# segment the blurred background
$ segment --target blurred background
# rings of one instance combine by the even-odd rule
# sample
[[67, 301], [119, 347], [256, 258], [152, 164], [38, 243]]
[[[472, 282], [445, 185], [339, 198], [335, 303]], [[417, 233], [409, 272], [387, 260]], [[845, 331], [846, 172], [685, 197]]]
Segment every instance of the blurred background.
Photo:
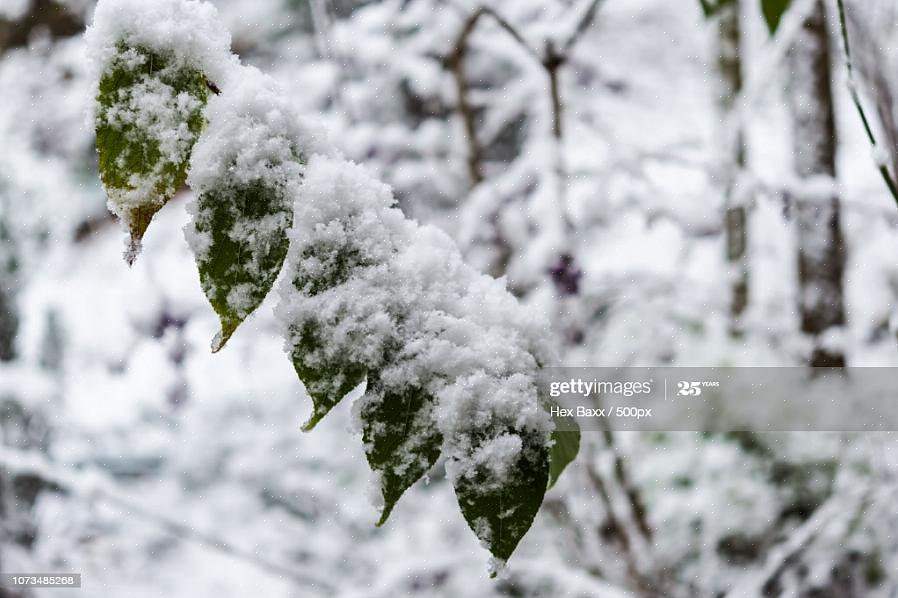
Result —
[[[542, 510], [500, 580], [487, 579], [487, 554], [466, 528], [440, 466], [404, 496], [386, 527], [377, 529], [371, 477], [345, 401], [309, 435], [298, 430], [311, 405], [285, 354], [268, 301], [217, 356], [208, 349], [218, 321], [203, 297], [191, 252], [184, 240], [186, 189], [158, 214], [134, 268], [123, 262], [124, 233], [106, 210], [87, 107], [92, 100], [82, 34], [94, 8], [92, 0], [0, 0], [0, 572], [81, 572], [82, 589], [0, 590], [2, 598], [60, 597], [391, 596], [761, 596], [836, 597], [898, 595], [898, 455], [893, 434], [779, 433], [584, 433], [581, 455], [547, 496]], [[551, 314], [561, 364], [600, 366], [897, 366], [898, 355], [898, 208], [876, 169], [898, 165], [898, 130], [892, 97], [898, 90], [898, 18], [889, 0], [848, 2], [857, 87], [881, 146], [873, 152], [848, 93], [834, 3], [796, 0], [771, 36], [757, 1], [730, 0], [708, 18], [697, 0], [281, 0], [215, 0], [237, 55], [275, 77], [302, 112], [321, 120], [340, 150], [391, 185], [406, 215], [441, 227], [454, 237], [469, 263], [499, 278], [530, 308]]]

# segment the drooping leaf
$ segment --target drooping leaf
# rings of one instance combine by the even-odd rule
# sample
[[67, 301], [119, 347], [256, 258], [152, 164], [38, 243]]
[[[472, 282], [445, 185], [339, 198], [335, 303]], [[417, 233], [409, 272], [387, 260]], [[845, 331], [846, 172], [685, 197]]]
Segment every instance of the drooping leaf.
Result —
[[380, 485], [384, 504], [382, 513], [377, 525], [383, 525], [403, 493], [429, 470], [439, 457], [443, 439], [432, 418], [433, 398], [420, 388], [409, 388], [398, 391], [385, 391], [377, 380], [369, 380], [369, 386], [361, 411], [363, 435], [368, 463], [374, 471], [380, 473]]
[[205, 124], [203, 113], [209, 91], [204, 75], [197, 70], [177, 63], [173, 54], [162, 53], [139, 47], [130, 47], [120, 44], [112, 60], [106, 66], [100, 79], [95, 120], [97, 150], [99, 154], [99, 170], [112, 210], [126, 223], [131, 239], [131, 246], [126, 256], [130, 264], [135, 259], [143, 236], [153, 216], [177, 191], [185, 181], [190, 153]]
[[541, 505], [546, 491], [549, 474], [549, 451], [542, 436], [535, 434], [520, 435], [522, 446], [516, 460], [503, 477], [497, 478], [489, 464], [479, 464], [455, 480], [455, 490], [459, 506], [470, 528], [495, 557], [501, 561], [507, 560], [530, 527]]
[[580, 431], [579, 426], [574, 418], [569, 416], [553, 415], [556, 427], [551, 436], [553, 442], [550, 452], [550, 463], [548, 489], [553, 487], [566, 467], [576, 458], [580, 447]]
[[299, 340], [292, 352], [291, 358], [296, 372], [313, 402], [313, 412], [309, 419], [302, 427], [303, 431], [311, 431], [319, 421], [350, 392], [365, 380], [367, 368], [348, 359], [342, 354], [331, 355], [326, 349], [327, 339], [322, 338], [316, 324], [307, 320], [295, 334]]
[[[303, 426], [303, 430], [309, 431], [338, 403], [351, 391], [365, 380], [367, 367], [353, 361], [343, 353], [333, 353], [328, 350], [328, 338], [322, 338], [321, 327], [314, 319], [306, 319], [293, 325], [287, 337], [293, 339], [291, 358], [295, 369], [313, 402], [313, 412], [310, 418]], [[321, 243], [303, 249], [299, 256], [292, 285], [296, 292], [308, 296], [315, 296], [333, 289], [347, 281], [356, 269], [369, 265], [369, 261], [352, 244], [334, 245]]]
[[792, 0], [761, 0], [761, 6], [763, 15], [769, 31], [772, 36], [775, 33], [781, 21], [782, 17], [788, 9]]
[[291, 202], [282, 188], [256, 181], [251, 183], [227, 186], [200, 194], [196, 202], [193, 225], [196, 237], [206, 239], [196, 256], [202, 287], [221, 323], [221, 330], [213, 341], [213, 352], [221, 349], [242, 321], [256, 309], [268, 294], [282, 267], [289, 247], [287, 232], [292, 225], [293, 213]]

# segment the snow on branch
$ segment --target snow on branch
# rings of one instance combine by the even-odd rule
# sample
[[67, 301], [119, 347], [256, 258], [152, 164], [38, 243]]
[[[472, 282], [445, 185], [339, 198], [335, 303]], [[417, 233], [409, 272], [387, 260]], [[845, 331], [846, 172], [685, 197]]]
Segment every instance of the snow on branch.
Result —
[[[291, 111], [289, 101], [271, 79], [242, 64], [228, 49], [229, 36], [219, 26], [213, 6], [197, 0], [166, 0], [148, 5], [136, 0], [101, 0], [88, 38], [100, 81], [95, 112], [102, 178], [113, 208], [131, 232], [131, 260], [152, 217], [186, 180], [197, 196], [188, 208], [193, 217], [186, 234], [196, 258], [202, 287], [222, 323], [212, 347], [216, 352], [264, 300], [283, 270], [278, 315], [292, 362], [315, 407], [305, 429], [310, 429], [351, 391], [366, 381], [366, 392], [355, 406], [368, 460], [380, 486], [383, 524], [403, 492], [428, 472], [442, 453], [462, 512], [473, 532], [494, 556], [494, 571], [504, 563], [532, 524], [547, 488], [553, 424], [537, 392], [537, 368], [553, 358], [544, 347], [548, 322], [524, 309], [500, 282], [465, 265], [454, 242], [443, 232], [405, 219], [388, 187], [371, 178], [363, 168], [340, 157], [315, 129]], [[480, 16], [489, 15], [523, 45], [523, 39], [494, 11], [484, 7], [469, 20], [471, 30]]]

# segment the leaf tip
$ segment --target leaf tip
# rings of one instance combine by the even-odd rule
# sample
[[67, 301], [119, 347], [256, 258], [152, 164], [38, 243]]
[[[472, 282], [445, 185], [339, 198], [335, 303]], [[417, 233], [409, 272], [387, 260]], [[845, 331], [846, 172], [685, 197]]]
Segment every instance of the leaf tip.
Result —
[[375, 522], [375, 527], [379, 528], [386, 524], [393, 509], [393, 505], [388, 503], [384, 505], [383, 510], [380, 517], [376, 523]]
[[136, 237], [132, 234], [128, 239], [126, 243], [126, 247], [123, 256], [125, 261], [129, 267], [133, 266], [141, 252], [142, 248], [142, 238]]
[[211, 350], [213, 354], [222, 350], [235, 331], [238, 325], [238, 323], [228, 320], [222, 319], [220, 332], [216, 333], [211, 342]]
[[316, 412], [302, 425], [301, 430], [304, 432], [308, 432], [312, 431], [323, 416], [323, 415]]
[[508, 560], [500, 558], [493, 556], [495, 557], [490, 558], [489, 565], [489, 578], [494, 579], [498, 577], [500, 573], [501, 573], [506, 569], [507, 561]]

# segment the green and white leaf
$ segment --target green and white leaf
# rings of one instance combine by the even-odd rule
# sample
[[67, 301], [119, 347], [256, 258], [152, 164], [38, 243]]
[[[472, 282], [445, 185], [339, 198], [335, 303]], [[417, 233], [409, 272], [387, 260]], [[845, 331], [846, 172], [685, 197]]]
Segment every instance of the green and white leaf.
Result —
[[[322, 324], [333, 324], [333, 322], [319, 322], [308, 313], [305, 319], [293, 324], [288, 338], [295, 339], [291, 357], [295, 370], [313, 402], [313, 412], [310, 418], [303, 426], [303, 431], [309, 431], [335, 406], [350, 392], [365, 380], [367, 367], [350, 357], [348, 353], [336, 349], [330, 339], [321, 334]], [[295, 292], [311, 298], [331, 290], [346, 282], [357, 269], [367, 266], [369, 262], [351, 244], [343, 245], [318, 244], [304, 248], [301, 253], [296, 274], [291, 283]]]
[[110, 209], [120, 218], [130, 233], [131, 245], [126, 257], [130, 264], [136, 257], [144, 234], [155, 213], [174, 195], [185, 181], [191, 151], [205, 124], [203, 112], [209, 92], [204, 74], [194, 68], [179, 64], [173, 54], [120, 44], [103, 71], [96, 100], [95, 126], [100, 175], [108, 196]]
[[367, 459], [372, 469], [379, 474], [381, 491], [384, 503], [382, 513], [377, 525], [383, 525], [387, 520], [393, 508], [405, 491], [430, 470], [440, 455], [443, 438], [436, 426], [433, 418], [434, 398], [420, 388], [405, 388], [401, 390], [385, 390], [378, 379], [369, 379], [367, 392], [363, 399], [360, 412]]
[[212, 98], [207, 107], [208, 127], [193, 151], [188, 182], [198, 197], [188, 208], [194, 217], [185, 234], [195, 254], [203, 290], [219, 318], [221, 327], [212, 344], [213, 351], [220, 350], [243, 321], [255, 311], [269, 293], [283, 266], [290, 244], [288, 233], [294, 221], [294, 205], [305, 159], [302, 128], [297, 122], [289, 103], [279, 93], [274, 82], [257, 70], [249, 67], [238, 67], [222, 81], [222, 93]]
[[207, 239], [202, 251], [197, 251], [196, 258], [203, 290], [220, 319], [221, 329], [213, 341], [213, 352], [220, 350], [238, 327], [264, 300], [278, 276], [286, 257], [289, 245], [287, 234], [293, 219], [292, 203], [283, 187], [257, 180], [247, 183], [240, 183], [200, 193], [194, 206], [193, 237]]
[[313, 403], [313, 413], [302, 427], [303, 431], [309, 431], [349, 393], [365, 380], [367, 370], [365, 366], [347, 358], [344, 353], [332, 351], [327, 339], [322, 337], [319, 326], [313, 321], [306, 321], [298, 330], [294, 330], [292, 336], [299, 339], [290, 356], [295, 369]]
[[508, 559], [530, 527], [542, 503], [549, 479], [549, 451], [541, 434], [521, 434], [509, 433], [503, 437], [488, 439], [487, 443], [516, 438], [520, 439], [520, 448], [513, 461], [501, 473], [495, 470], [494, 459], [473, 467], [455, 479], [454, 486], [459, 506], [470, 528], [501, 565]]

